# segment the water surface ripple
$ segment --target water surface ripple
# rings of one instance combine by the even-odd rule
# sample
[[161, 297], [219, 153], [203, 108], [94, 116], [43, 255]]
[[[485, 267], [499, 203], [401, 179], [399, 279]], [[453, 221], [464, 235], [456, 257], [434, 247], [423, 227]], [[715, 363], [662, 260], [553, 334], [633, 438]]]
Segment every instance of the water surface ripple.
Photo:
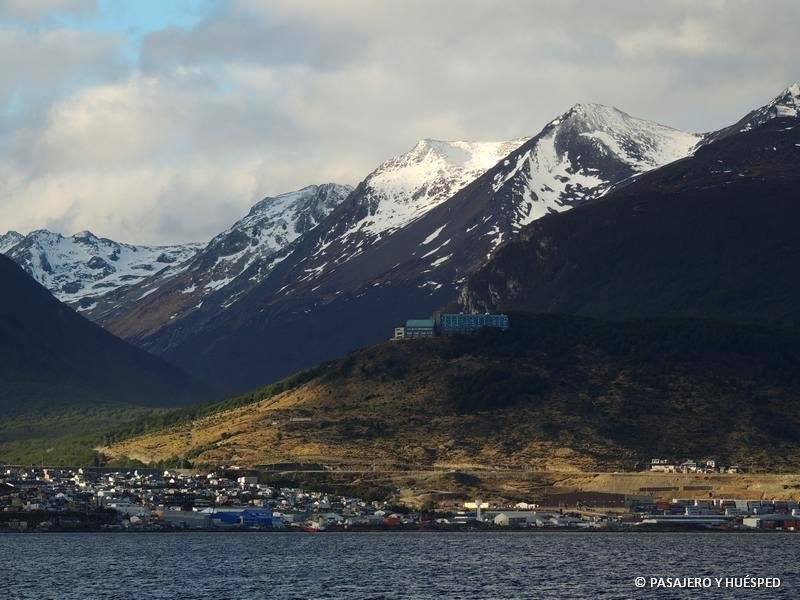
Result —
[[[268, 533], [0, 534], [0, 584], [5, 598], [17, 600], [162, 599], [378, 599], [637, 598], [800, 598], [800, 582], [797, 571], [799, 537], [795, 534], [567, 533], [332, 533], [310, 534]], [[745, 577], [780, 577], [781, 589], [636, 589], [634, 577]]]

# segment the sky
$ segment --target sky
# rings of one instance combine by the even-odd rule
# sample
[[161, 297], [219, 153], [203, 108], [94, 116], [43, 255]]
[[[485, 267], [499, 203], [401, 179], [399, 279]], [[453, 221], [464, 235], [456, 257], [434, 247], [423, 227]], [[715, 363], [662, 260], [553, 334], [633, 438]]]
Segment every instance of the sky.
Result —
[[118, 241], [157, 244], [207, 240], [236, 221], [259, 199], [316, 183], [357, 183], [384, 160], [411, 149], [419, 138], [502, 140], [537, 134], [546, 123], [580, 101], [613, 105], [631, 114], [685, 130], [708, 131], [730, 124], [753, 108], [764, 104], [800, 77], [800, 3], [795, 0], [639, 0], [633, 1], [429, 0], [0, 0], [0, 232], [46, 228], [68, 234], [87, 229]]

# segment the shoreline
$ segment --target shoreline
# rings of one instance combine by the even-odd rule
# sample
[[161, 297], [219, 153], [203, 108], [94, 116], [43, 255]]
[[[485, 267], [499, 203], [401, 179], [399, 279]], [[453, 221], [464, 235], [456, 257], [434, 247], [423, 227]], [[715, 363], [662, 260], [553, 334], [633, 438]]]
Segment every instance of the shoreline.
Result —
[[800, 532], [776, 529], [721, 529], [701, 527], [664, 527], [594, 528], [543, 527], [541, 528], [458, 528], [440, 529], [422, 528], [414, 529], [390, 528], [382, 529], [356, 528], [352, 529], [334, 528], [310, 532], [304, 531], [298, 528], [264, 529], [235, 528], [225, 529], [214, 528], [174, 529], [128, 529], [124, 530], [104, 529], [74, 529], [24, 530], [20, 531], [4, 530], [0, 531], [0, 535], [9, 534], [13, 535], [70, 534], [98, 533], [111, 535], [122, 534], [184, 534], [197, 533], [220, 534], [278, 534], [291, 535], [340, 534], [408, 534], [419, 533], [431, 535], [459, 533], [472, 535], [495, 534], [587, 534], [591, 535], [602, 534], [619, 534], [623, 535], [634, 534], [673, 533], [712, 534], [728, 535], [733, 534], [763, 534], [767, 535], [782, 534], [796, 534]]

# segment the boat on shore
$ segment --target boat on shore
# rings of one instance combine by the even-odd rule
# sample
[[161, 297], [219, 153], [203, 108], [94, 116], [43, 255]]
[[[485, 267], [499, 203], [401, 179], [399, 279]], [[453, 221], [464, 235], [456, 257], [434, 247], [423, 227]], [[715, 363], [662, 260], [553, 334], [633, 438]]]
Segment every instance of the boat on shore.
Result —
[[302, 531], [310, 533], [316, 533], [325, 530], [325, 526], [321, 523], [316, 521], [309, 521], [304, 523], [301, 527]]

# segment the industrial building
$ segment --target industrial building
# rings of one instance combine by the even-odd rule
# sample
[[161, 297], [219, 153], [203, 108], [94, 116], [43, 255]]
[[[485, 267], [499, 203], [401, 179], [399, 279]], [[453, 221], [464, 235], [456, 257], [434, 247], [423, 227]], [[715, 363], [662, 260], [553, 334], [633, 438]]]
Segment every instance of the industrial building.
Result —
[[744, 526], [749, 528], [766, 529], [778, 529], [788, 531], [795, 531], [800, 529], [800, 515], [797, 510], [793, 510], [791, 514], [760, 514], [744, 517], [742, 521]]
[[392, 339], [397, 340], [405, 339], [426, 338], [438, 335], [449, 335], [470, 333], [486, 327], [499, 329], [505, 331], [509, 329], [509, 320], [507, 315], [486, 313], [476, 314], [460, 313], [456, 314], [442, 314], [436, 319], [408, 319], [404, 326], [396, 327]]
[[504, 331], [509, 329], [509, 320], [507, 315], [503, 314], [493, 314], [489, 313], [477, 314], [457, 313], [459, 314], [442, 314], [439, 318], [439, 330], [444, 335], [462, 333], [468, 333], [483, 328], [487, 327], [500, 329]]
[[435, 336], [435, 323], [433, 319], [408, 319], [403, 327], [395, 328], [394, 339], [406, 339], [427, 338]]

